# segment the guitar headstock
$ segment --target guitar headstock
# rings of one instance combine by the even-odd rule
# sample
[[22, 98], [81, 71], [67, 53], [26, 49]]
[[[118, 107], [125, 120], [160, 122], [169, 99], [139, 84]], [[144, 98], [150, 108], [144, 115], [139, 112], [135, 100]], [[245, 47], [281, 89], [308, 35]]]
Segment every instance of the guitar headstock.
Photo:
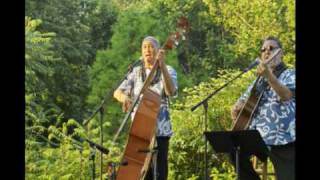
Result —
[[168, 49], [172, 49], [174, 45], [175, 46], [177, 46], [181, 43], [180, 42], [186, 39], [185, 37], [185, 33], [189, 31], [189, 23], [186, 17], [180, 17], [177, 21], [176, 25], [177, 27], [177, 31], [173, 33], [170, 34], [165, 43], [163, 46], [163, 48], [167, 50]]

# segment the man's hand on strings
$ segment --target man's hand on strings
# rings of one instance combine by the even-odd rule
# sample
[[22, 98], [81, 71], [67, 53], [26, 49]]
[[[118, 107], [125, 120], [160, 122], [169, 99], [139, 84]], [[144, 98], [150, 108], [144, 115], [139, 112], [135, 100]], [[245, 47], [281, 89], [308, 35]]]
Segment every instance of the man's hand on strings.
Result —
[[266, 63], [262, 62], [258, 65], [257, 70], [257, 75], [262, 76], [266, 78], [269, 78], [272, 74], [272, 72], [270, 68]]

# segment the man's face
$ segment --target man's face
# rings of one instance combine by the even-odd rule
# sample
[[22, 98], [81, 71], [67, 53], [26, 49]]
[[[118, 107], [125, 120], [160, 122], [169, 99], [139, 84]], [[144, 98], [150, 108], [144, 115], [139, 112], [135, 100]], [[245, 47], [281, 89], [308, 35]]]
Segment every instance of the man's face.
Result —
[[[277, 42], [273, 40], [266, 40], [263, 44], [262, 48], [261, 49], [261, 58], [263, 62], [266, 62], [272, 55], [276, 50], [280, 48]], [[281, 53], [276, 56], [275, 56], [273, 60], [271, 60], [270, 65], [271, 68], [275, 67], [281, 59]]]
[[142, 53], [145, 64], [150, 64], [151, 66], [154, 62], [155, 57], [156, 53], [156, 48], [154, 48], [153, 44], [149, 41], [144, 41], [142, 45]]

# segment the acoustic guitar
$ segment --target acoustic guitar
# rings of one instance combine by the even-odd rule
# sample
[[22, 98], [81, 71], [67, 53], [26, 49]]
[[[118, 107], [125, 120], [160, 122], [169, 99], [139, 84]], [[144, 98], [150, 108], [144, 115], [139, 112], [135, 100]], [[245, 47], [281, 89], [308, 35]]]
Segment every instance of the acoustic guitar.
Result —
[[[247, 130], [252, 120], [252, 117], [259, 103], [264, 91], [259, 92], [257, 91], [256, 90], [257, 83], [261, 78], [261, 76], [258, 76], [254, 84], [249, 96], [240, 111], [236, 119], [233, 123], [232, 128], [232, 130]], [[281, 52], [281, 49], [277, 49], [277, 51], [273, 53], [271, 57], [266, 61], [266, 64], [270, 63], [274, 58], [277, 55]]]

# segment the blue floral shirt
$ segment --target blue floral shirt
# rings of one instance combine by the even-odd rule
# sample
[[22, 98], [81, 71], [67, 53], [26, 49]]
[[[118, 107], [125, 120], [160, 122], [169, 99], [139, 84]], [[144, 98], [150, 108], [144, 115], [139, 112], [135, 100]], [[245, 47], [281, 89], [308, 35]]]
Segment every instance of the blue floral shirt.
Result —
[[[173, 133], [170, 119], [169, 110], [169, 105], [168, 98], [167, 98], [162, 94], [164, 93], [163, 76], [161, 75], [160, 81], [149, 87], [149, 88], [160, 95], [161, 97], [161, 103], [159, 112], [157, 120], [157, 136], [172, 136]], [[120, 90], [124, 92], [125, 94], [130, 95], [130, 94], [134, 97], [133, 99], [138, 95], [143, 85], [143, 83], [142, 78], [140, 74], [141, 66], [136, 66], [128, 76], [128, 78], [122, 82], [118, 88]], [[174, 97], [178, 96], [177, 95], [178, 84], [177, 83], [177, 74], [176, 72], [171, 66], [167, 65], [167, 68], [172, 80], [176, 90]], [[134, 112], [131, 114], [132, 120], [134, 116], [138, 106], [136, 106], [133, 111]], [[146, 69], [146, 75], [148, 76], [150, 72], [150, 70]]]
[[[295, 105], [296, 107], [295, 98], [295, 70], [291, 69], [286, 69], [278, 78], [279, 82], [289, 88], [292, 92], [294, 96], [289, 100], [285, 101], [281, 101], [279, 96], [276, 93], [271, 87], [264, 91], [258, 106], [252, 118], [252, 121], [248, 129], [255, 129], [259, 131], [263, 139], [267, 145], [283, 145], [295, 141]], [[245, 102], [253, 86], [254, 82], [248, 87], [246, 92], [241, 96], [239, 100]]]

